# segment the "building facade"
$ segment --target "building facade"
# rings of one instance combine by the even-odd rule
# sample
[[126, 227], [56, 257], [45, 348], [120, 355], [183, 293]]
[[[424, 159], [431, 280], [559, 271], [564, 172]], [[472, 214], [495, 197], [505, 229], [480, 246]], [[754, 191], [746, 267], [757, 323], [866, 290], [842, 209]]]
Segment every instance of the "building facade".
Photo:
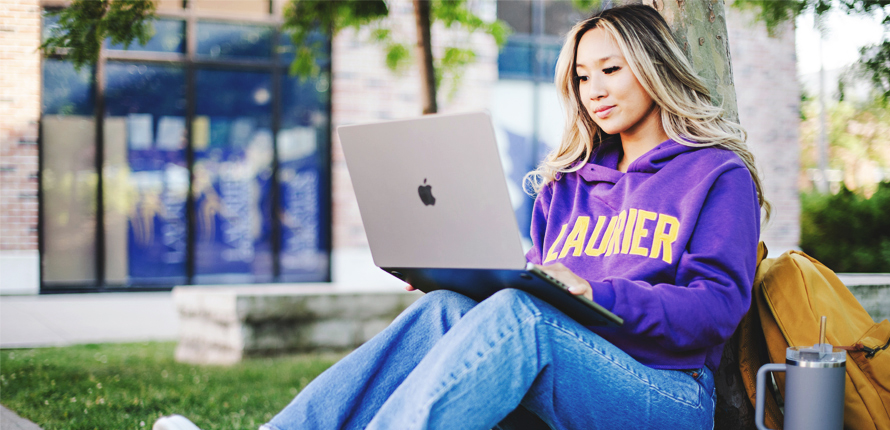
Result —
[[[342, 125], [420, 115], [420, 78], [415, 68], [396, 75], [385, 67], [383, 50], [363, 31], [345, 30], [330, 42], [329, 74], [307, 83], [287, 76], [288, 42], [277, 32], [284, 0], [159, 2], [158, 34], [146, 48], [106, 46], [99, 67], [76, 71], [60, 57], [43, 58], [37, 51], [42, 33], [53, 25], [42, 12], [59, 4], [27, 0], [3, 0], [0, 12], [2, 114], [0, 242], [0, 294], [168, 288], [177, 284], [284, 282], [326, 280], [362, 282], [355, 274], [373, 269], [349, 177], [334, 129]], [[464, 71], [460, 87], [438, 93], [441, 113], [488, 109], [494, 120], [511, 195], [520, 225], [527, 225], [532, 199], [522, 192], [521, 178], [547, 150], [558, 143], [562, 128], [562, 114], [552, 82], [552, 69], [564, 31], [581, 16], [567, 2], [546, 0], [510, 1], [477, 0], [469, 3], [482, 17], [505, 19], [515, 31], [500, 53], [490, 37], [434, 26], [434, 52], [449, 44], [472, 45], [477, 60]], [[797, 154], [798, 94], [794, 55], [794, 32], [789, 28], [770, 39], [762, 25], [727, 7], [727, 19], [740, 118], [759, 163], [774, 213], [761, 238], [774, 252], [798, 246]], [[414, 40], [414, 25], [411, 1], [393, 1], [388, 24], [397, 40]]]

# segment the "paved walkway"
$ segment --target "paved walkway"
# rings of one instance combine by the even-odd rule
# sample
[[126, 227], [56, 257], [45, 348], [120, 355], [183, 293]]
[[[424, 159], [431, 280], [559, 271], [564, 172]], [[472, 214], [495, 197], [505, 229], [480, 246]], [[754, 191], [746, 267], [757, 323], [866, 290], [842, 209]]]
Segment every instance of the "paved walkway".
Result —
[[175, 340], [178, 332], [178, 318], [173, 305], [170, 292], [138, 293], [78, 294], [23, 296], [0, 296], [0, 348], [58, 346], [91, 343], [125, 342], [151, 340]]
[[0, 429], [5, 430], [41, 430], [41, 428], [32, 422], [20, 417], [14, 412], [0, 405]]

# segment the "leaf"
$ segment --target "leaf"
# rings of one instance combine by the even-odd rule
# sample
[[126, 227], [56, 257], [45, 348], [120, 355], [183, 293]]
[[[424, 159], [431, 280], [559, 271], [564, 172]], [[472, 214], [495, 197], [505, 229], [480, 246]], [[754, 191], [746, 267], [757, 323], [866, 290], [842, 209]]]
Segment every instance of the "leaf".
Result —
[[393, 43], [387, 47], [386, 58], [385, 62], [389, 69], [394, 72], [402, 72], [410, 65], [412, 57], [410, 49], [405, 44]]
[[113, 43], [122, 44], [127, 47], [136, 39], [143, 45], [149, 41], [155, 32], [151, 23], [155, 18], [155, 3], [151, 0], [73, 0], [67, 8], [49, 12], [48, 16], [58, 16], [57, 25], [51, 29], [49, 37], [41, 44], [40, 48], [44, 55], [65, 54], [78, 70], [84, 66], [93, 64], [97, 61], [102, 44], [106, 38], [110, 37]]
[[862, 74], [868, 77], [877, 91], [879, 92], [885, 104], [890, 100], [890, 41], [884, 40], [882, 43], [861, 48], [860, 55], [859, 64], [862, 70]]
[[[341, 0], [337, 1], [323, 0], [292, 0], [284, 7], [284, 22], [282, 26], [282, 31], [289, 33], [294, 46], [300, 47], [298, 54], [290, 68], [290, 72], [302, 78], [317, 77], [321, 69], [316, 65], [317, 61], [325, 52], [325, 46], [319, 41], [310, 43], [309, 39], [313, 31], [321, 31], [327, 33], [332, 37], [345, 28], [358, 28], [375, 22], [387, 17], [389, 11], [386, 4], [383, 0]], [[377, 38], [387, 38], [386, 33], [376, 33]]]

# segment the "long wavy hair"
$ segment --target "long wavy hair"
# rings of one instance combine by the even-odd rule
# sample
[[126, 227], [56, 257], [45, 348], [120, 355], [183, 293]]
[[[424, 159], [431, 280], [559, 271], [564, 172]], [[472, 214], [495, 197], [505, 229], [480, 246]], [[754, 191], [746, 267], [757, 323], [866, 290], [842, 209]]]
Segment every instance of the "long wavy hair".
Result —
[[527, 185], [536, 193], [563, 174], [580, 169], [608, 135], [596, 125], [583, 103], [579, 90], [575, 63], [578, 44], [585, 33], [594, 28], [601, 28], [614, 39], [633, 73], [659, 109], [662, 126], [669, 138], [681, 144], [692, 147], [716, 146], [736, 153], [746, 165], [755, 183], [760, 206], [765, 212], [765, 220], [769, 219], [772, 207], [764, 197], [762, 183], [752, 155], [746, 144], [747, 134], [739, 124], [725, 118], [723, 108], [712, 105], [709, 90], [703, 83], [674, 39], [666, 22], [653, 8], [643, 5], [627, 5], [604, 10], [577, 24], [568, 33], [557, 62], [555, 82], [566, 116], [565, 130], [559, 147], [552, 151], [538, 167], [526, 176]]

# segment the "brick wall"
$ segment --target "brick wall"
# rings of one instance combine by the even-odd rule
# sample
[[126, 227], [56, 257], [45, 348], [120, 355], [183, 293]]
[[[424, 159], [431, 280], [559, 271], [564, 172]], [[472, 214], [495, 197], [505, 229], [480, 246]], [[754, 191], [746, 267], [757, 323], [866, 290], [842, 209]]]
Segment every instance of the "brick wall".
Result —
[[37, 251], [37, 228], [38, 212], [37, 189], [38, 157], [37, 142], [40, 101], [40, 56], [36, 51], [40, 42], [40, 9], [37, 0], [4, 0], [0, 5], [0, 251]]
[[739, 120], [748, 132], [748, 143], [755, 156], [763, 180], [766, 196], [773, 208], [771, 221], [762, 231], [761, 238], [771, 250], [770, 254], [798, 247], [800, 232], [799, 222], [800, 206], [798, 191], [799, 151], [799, 113], [800, 93], [797, 79], [794, 29], [790, 23], [782, 27], [775, 37], [769, 37], [763, 24], [754, 22], [750, 14], [727, 7], [727, 25], [739, 111]]

